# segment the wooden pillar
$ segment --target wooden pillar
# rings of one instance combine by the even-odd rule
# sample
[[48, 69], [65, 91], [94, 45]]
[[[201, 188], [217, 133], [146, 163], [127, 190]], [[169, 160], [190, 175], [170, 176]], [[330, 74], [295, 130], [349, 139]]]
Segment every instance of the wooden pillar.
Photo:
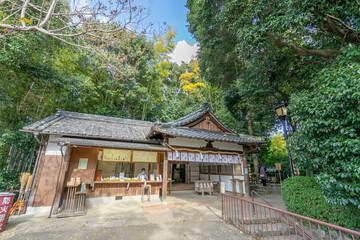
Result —
[[243, 191], [244, 193], [243, 186], [243, 181], [238, 181], [240, 194], [242, 196], [244, 196], [244, 194]]
[[208, 165], [208, 179], [210, 182], [210, 165]]
[[188, 167], [189, 170], [187, 171], [189, 172], [188, 183], [191, 183], [191, 167], [189, 162]]
[[259, 177], [259, 171], [258, 173], [259, 168], [259, 164], [258, 155], [256, 154], [251, 155], [253, 156], [254, 169], [256, 178], [256, 183], [259, 183], [260, 178]]
[[218, 165], [219, 177], [219, 185], [221, 181], [221, 165]]
[[234, 168], [234, 164], [231, 164], [232, 168], [232, 191], [235, 196], [236, 194], [236, 183], [234, 175], [234, 170], [235, 172]]
[[160, 157], [162, 153], [157, 153], [157, 176], [155, 177], [159, 177], [160, 163]]
[[249, 174], [247, 158], [247, 154], [245, 153], [243, 157], [244, 173], [245, 189], [245, 196], [248, 198], [250, 198], [250, 189]]
[[66, 173], [68, 169], [68, 166], [71, 154], [72, 147], [68, 146], [67, 145], [66, 152], [64, 158], [62, 158], [61, 157], [62, 165], [60, 161], [59, 166], [61, 166], [61, 169], [59, 169], [60, 172], [58, 181], [58, 186], [56, 190], [54, 198], [55, 198], [53, 207], [53, 211], [52, 214], [56, 214], [58, 213], [58, 209], [61, 205], [61, 201], [64, 190], [65, 184], [66, 178], [65, 180]]
[[163, 186], [162, 189], [163, 201], [166, 201], [167, 195], [167, 189], [168, 173], [168, 159], [166, 158], [164, 158], [163, 165], [163, 184], [162, 182]]

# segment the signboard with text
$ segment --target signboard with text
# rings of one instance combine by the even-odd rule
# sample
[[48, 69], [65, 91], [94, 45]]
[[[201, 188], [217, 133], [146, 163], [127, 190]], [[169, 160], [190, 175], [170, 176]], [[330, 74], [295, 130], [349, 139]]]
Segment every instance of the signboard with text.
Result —
[[103, 161], [110, 162], [130, 162], [131, 158], [131, 150], [127, 150], [111, 149], [104, 149], [103, 152]]
[[14, 196], [14, 194], [8, 193], [4, 192], [6, 193], [0, 193], [0, 232], [4, 231], [11, 208]]
[[133, 162], [147, 162], [156, 163], [157, 161], [157, 153], [155, 152], [137, 151], [134, 151], [133, 154]]

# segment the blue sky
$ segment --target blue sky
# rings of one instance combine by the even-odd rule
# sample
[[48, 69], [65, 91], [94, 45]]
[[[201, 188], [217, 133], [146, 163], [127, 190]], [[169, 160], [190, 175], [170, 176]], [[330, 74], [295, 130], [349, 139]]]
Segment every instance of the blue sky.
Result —
[[191, 35], [188, 31], [187, 26], [186, 15], [188, 10], [185, 6], [187, 0], [140, 0], [141, 4], [145, 7], [150, 9], [150, 15], [147, 20], [155, 24], [155, 26], [161, 25], [164, 21], [168, 25], [177, 30], [177, 34], [175, 40], [177, 44], [174, 52], [170, 55], [173, 61], [179, 64], [183, 61], [186, 62], [195, 57], [198, 46], [196, 41]]
[[187, 25], [186, 16], [188, 10], [185, 6], [187, 0], [145, 0], [143, 5], [147, 5], [150, 1], [150, 6], [151, 14], [149, 20], [154, 23], [158, 23], [162, 24], [164, 22], [176, 29], [178, 34], [176, 37], [176, 43], [184, 39], [188, 44], [192, 45], [196, 43], [196, 41], [191, 35], [188, 31], [186, 25]]

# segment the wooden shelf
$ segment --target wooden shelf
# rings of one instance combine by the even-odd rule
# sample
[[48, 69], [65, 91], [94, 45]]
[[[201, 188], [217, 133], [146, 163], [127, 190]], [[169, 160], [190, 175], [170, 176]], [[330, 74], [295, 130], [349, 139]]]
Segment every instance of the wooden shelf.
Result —
[[[96, 181], [92, 182], [95, 184], [102, 183], [121, 183], [119, 184], [124, 183], [145, 183], [145, 181]], [[162, 183], [162, 181], [146, 181], [147, 185], [149, 183]]]
[[[129, 183], [134, 184], [145, 184], [145, 181], [94, 181], [92, 185], [92, 192], [94, 192], [95, 186], [95, 184], [131, 184]], [[146, 181], [146, 184], [160, 184], [163, 182], [161, 181]]]

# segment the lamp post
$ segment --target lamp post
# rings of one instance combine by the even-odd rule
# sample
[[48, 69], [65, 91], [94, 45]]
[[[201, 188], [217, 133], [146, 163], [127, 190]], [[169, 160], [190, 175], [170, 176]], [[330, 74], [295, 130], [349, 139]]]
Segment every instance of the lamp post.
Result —
[[[287, 133], [286, 128], [285, 121], [287, 114], [287, 110], [285, 106], [285, 104], [281, 104], [283, 105], [280, 105], [275, 108], [277, 115], [281, 120], [283, 125], [283, 130], [286, 143], [287, 143]], [[293, 163], [292, 160], [291, 155], [289, 149], [288, 151], [288, 155], [290, 168], [291, 176], [295, 176], [294, 171]]]

